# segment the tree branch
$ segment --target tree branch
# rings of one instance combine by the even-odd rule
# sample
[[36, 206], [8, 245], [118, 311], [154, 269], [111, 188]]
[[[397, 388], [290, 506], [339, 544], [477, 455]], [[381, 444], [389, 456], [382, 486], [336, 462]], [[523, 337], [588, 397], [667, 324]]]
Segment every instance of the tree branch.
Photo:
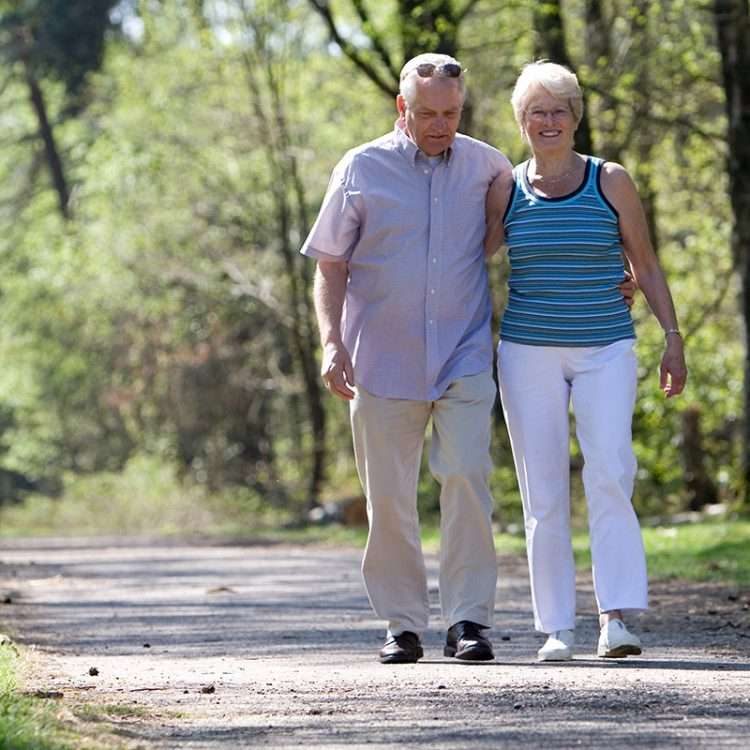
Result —
[[467, 0], [466, 5], [455, 13], [454, 17], [456, 25], [459, 25], [473, 10], [479, 2], [479, 0]]
[[341, 49], [344, 54], [379, 88], [389, 96], [395, 97], [398, 92], [398, 87], [393, 85], [384, 79], [374, 66], [369, 63], [362, 55], [359, 49], [343, 37], [339, 31], [331, 12], [328, 3], [317, 0], [309, 0], [312, 6], [326, 23], [331, 37]]
[[[708, 131], [696, 125], [688, 118], [678, 117], [672, 118], [659, 116], [652, 113], [647, 113], [642, 118], [654, 124], [670, 126], [679, 126], [684, 128], [706, 140], [716, 142], [726, 146], [728, 141], [727, 137], [721, 133]], [[612, 93], [586, 81], [582, 81], [583, 88], [613, 101], [619, 105], [631, 106], [631, 103], [620, 97], [616, 97]]]
[[709, 318], [720, 309], [730, 287], [734, 272], [734, 269], [730, 268], [723, 273], [721, 279], [721, 284], [713, 300], [705, 306], [696, 314], [692, 318], [693, 322], [686, 326], [683, 338], [686, 341], [692, 337], [706, 322]]
[[386, 47], [382, 37], [372, 23], [370, 17], [363, 0], [351, 0], [352, 3], [363, 25], [365, 33], [373, 44], [373, 48], [378, 54], [395, 82], [399, 82], [400, 71], [393, 66], [390, 54]]
[[272, 315], [274, 320], [288, 331], [292, 331], [296, 323], [293, 316], [285, 312], [283, 303], [274, 295], [275, 279], [261, 277], [259, 281], [256, 275], [251, 279], [232, 259], [224, 259], [221, 263], [222, 272], [231, 283], [231, 292], [233, 296], [240, 298], [248, 298], [263, 306]]

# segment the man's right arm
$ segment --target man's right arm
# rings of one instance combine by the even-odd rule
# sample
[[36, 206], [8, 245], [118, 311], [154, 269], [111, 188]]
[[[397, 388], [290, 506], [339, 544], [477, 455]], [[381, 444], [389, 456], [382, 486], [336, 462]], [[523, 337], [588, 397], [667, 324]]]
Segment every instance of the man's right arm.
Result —
[[335, 395], [346, 400], [351, 400], [356, 395], [352, 389], [354, 382], [353, 368], [350, 356], [345, 347], [341, 335], [341, 322], [348, 278], [348, 265], [346, 261], [328, 261], [318, 260], [314, 280], [314, 302], [323, 350], [321, 374], [327, 388]]

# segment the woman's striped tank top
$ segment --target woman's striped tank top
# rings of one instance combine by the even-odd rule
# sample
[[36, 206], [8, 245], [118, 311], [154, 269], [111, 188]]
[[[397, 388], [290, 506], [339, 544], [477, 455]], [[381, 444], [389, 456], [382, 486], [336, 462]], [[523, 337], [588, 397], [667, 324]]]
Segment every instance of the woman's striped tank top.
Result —
[[624, 277], [623, 247], [618, 222], [618, 215], [601, 190], [600, 177], [603, 160], [587, 156], [584, 178], [579, 188], [566, 196], [547, 199], [536, 194], [527, 179], [528, 160], [514, 168], [514, 187], [504, 218], [504, 226], [510, 261], [509, 300], [501, 325], [501, 339], [531, 345], [580, 347], [604, 345], [635, 336], [632, 319], [618, 287]]

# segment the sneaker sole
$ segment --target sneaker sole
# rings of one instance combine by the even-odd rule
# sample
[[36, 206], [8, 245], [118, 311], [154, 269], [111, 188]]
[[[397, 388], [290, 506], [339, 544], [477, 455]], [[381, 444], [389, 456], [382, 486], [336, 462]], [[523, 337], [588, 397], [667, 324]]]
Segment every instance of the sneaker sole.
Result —
[[601, 658], [622, 658], [631, 655], [639, 655], [643, 652], [641, 647], [629, 644], [625, 644], [606, 651], [599, 651], [597, 655]]
[[543, 655], [538, 653], [537, 658], [539, 662], [557, 662], [568, 661], [572, 660], [572, 652], [556, 652], [558, 653], [548, 654]]

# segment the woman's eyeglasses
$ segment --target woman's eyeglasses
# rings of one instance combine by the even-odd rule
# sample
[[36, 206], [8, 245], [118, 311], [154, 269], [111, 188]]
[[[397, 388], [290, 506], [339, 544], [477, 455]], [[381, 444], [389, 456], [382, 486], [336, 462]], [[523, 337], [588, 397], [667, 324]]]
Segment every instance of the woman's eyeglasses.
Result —
[[527, 111], [526, 112], [527, 117], [533, 122], [542, 123], [546, 121], [548, 117], [552, 120], [562, 120], [572, 115], [570, 109], [563, 107], [559, 107], [552, 110], [544, 110], [535, 108]]

